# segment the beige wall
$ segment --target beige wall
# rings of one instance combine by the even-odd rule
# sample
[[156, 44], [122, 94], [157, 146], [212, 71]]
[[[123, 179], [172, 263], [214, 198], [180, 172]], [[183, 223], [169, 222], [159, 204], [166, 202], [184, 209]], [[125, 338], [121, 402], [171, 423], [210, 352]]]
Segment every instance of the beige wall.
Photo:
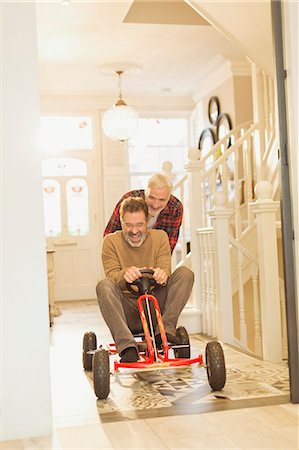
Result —
[[238, 76], [234, 78], [234, 95], [235, 103], [234, 101], [235, 115], [235, 124], [236, 126], [245, 122], [249, 120], [253, 121], [253, 113], [252, 90], [252, 86], [251, 77], [242, 77]]
[[218, 98], [220, 105], [220, 113], [226, 113], [230, 116], [233, 126], [235, 122], [234, 99], [234, 84], [233, 77], [230, 78], [209, 93], [204, 97], [205, 124], [206, 127], [215, 127], [209, 122], [208, 113], [208, 107], [209, 101], [212, 96], [216, 96]]
[[216, 126], [210, 123], [208, 115], [208, 107], [209, 101], [212, 96], [216, 96], [218, 98], [220, 105], [220, 113], [225, 113], [229, 115], [233, 128], [247, 121], [253, 121], [252, 91], [251, 76], [232, 76], [223, 83], [217, 86], [203, 97], [197, 104], [196, 119], [194, 135], [196, 138], [192, 145], [197, 146], [198, 142], [198, 138], [203, 130], [206, 128], [211, 128], [217, 136]]

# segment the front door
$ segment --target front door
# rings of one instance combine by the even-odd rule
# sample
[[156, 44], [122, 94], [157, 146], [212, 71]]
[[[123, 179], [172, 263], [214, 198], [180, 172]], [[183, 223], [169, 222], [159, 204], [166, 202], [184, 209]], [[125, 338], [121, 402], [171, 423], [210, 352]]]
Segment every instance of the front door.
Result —
[[71, 157], [54, 158], [43, 160], [43, 188], [45, 219], [45, 229], [47, 244], [47, 249], [55, 250], [54, 259], [54, 300], [78, 300], [95, 298], [95, 288], [99, 275], [99, 235], [95, 209], [96, 202], [94, 189], [96, 177], [94, 171], [94, 166], [91, 153], [87, 152], [76, 152], [76, 158]]

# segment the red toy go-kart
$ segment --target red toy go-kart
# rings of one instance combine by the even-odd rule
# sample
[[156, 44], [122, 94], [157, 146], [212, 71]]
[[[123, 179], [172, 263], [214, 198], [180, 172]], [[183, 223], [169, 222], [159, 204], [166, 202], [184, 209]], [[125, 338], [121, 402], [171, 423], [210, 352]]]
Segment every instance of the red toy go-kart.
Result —
[[[134, 334], [138, 347], [140, 357], [139, 361], [132, 363], [122, 363], [115, 360], [114, 365], [115, 371], [122, 368], [131, 369], [162, 369], [172, 367], [180, 367], [198, 363], [201, 366], [206, 367], [208, 380], [211, 387], [214, 391], [219, 391], [224, 387], [226, 380], [226, 373], [224, 355], [221, 345], [218, 341], [214, 340], [207, 343], [205, 350], [205, 365], [201, 353], [197, 358], [190, 359], [190, 345], [188, 333], [184, 327], [180, 326], [176, 329], [177, 344], [168, 344], [158, 301], [154, 295], [154, 290], [157, 285], [154, 279], [146, 275], [153, 275], [153, 270], [147, 269], [141, 270], [142, 277], [127, 285], [130, 291], [138, 294], [137, 303], [143, 329], [143, 333]], [[85, 332], [83, 339], [83, 366], [85, 370], [92, 370], [95, 395], [100, 399], [106, 399], [110, 391], [110, 372], [109, 355], [113, 355], [118, 354], [114, 343], [107, 345], [106, 349], [101, 346], [97, 349], [97, 339], [94, 332]], [[154, 330], [150, 308], [150, 302], [152, 302], [154, 307], [162, 341], [162, 349], [157, 347], [154, 336]], [[173, 350], [174, 358], [169, 357], [169, 350]], [[144, 308], [144, 303], [146, 308], [148, 319], [147, 320]], [[137, 286], [137, 291], [132, 287]]]

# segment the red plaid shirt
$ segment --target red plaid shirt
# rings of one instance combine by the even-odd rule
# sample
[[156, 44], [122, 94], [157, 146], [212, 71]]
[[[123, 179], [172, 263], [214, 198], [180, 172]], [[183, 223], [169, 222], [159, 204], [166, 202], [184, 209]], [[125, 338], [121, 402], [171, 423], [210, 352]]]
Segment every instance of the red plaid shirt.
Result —
[[[165, 231], [168, 235], [171, 251], [172, 252], [177, 242], [179, 234], [179, 229], [181, 225], [183, 214], [183, 205], [175, 196], [171, 195], [169, 200], [166, 206], [160, 213], [154, 226], [155, 229], [161, 229]], [[120, 213], [120, 206], [122, 202], [125, 198], [132, 197], [140, 197], [145, 198], [145, 190], [132, 190], [123, 195], [115, 207], [111, 217], [108, 223], [104, 232], [104, 236], [110, 233], [112, 233], [118, 230], [121, 230]]]

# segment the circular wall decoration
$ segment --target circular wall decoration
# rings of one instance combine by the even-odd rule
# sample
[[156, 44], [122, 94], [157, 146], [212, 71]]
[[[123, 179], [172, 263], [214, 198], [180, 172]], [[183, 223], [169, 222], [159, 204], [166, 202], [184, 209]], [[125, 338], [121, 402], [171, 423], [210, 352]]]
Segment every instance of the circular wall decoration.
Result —
[[219, 101], [217, 97], [214, 96], [210, 98], [208, 106], [208, 113], [209, 119], [211, 124], [216, 125], [218, 117], [220, 113], [220, 106]]
[[[201, 158], [203, 158], [210, 150], [214, 145], [216, 140], [215, 139], [215, 135], [212, 129], [208, 128], [207, 128], [202, 131], [202, 132], [199, 138], [199, 140], [198, 147], [201, 153]], [[205, 164], [205, 168], [206, 167], [210, 166], [213, 162], [214, 161], [214, 157], [212, 155], [206, 160]]]
[[[232, 128], [232, 126], [230, 118], [227, 114], [223, 113], [218, 116], [216, 127], [217, 125], [217, 139], [220, 140], [224, 138], [230, 131]], [[224, 150], [230, 146], [231, 142], [230, 138], [228, 138], [225, 143], [221, 145], [222, 149], [222, 154]]]

